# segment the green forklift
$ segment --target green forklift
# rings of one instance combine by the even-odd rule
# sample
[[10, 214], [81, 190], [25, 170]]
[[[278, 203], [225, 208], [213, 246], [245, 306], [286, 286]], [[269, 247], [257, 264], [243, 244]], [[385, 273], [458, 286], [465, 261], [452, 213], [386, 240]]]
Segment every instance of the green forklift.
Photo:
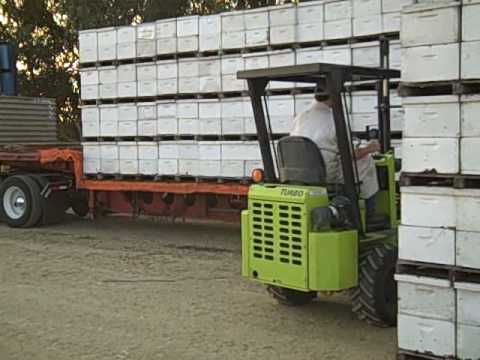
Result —
[[[397, 258], [397, 229], [399, 217], [395, 174], [399, 164], [395, 159], [390, 142], [390, 79], [400, 77], [400, 71], [378, 68], [371, 68], [321, 63], [238, 72], [238, 78], [247, 80], [252, 104], [264, 168], [253, 172], [255, 184], [250, 187], [248, 198], [248, 209], [242, 212], [242, 276], [267, 285], [267, 291], [283, 305], [301, 305], [309, 303], [318, 295], [347, 291], [351, 297], [353, 310], [360, 319], [377, 326], [392, 326], [396, 325], [397, 297], [394, 275]], [[324, 160], [320, 150], [312, 140], [302, 137], [288, 136], [281, 139], [274, 145], [266, 98], [267, 86], [271, 81], [307, 83], [327, 91], [331, 101], [344, 179], [343, 184], [327, 184]], [[367, 218], [365, 201], [359, 198], [360, 186], [354, 153], [353, 137], [346, 109], [345, 93], [348, 87], [359, 82], [363, 85], [372, 84], [377, 90], [379, 123], [378, 128], [368, 133], [380, 141], [381, 151], [374, 156], [380, 188], [375, 196], [376, 214], [372, 219]]]

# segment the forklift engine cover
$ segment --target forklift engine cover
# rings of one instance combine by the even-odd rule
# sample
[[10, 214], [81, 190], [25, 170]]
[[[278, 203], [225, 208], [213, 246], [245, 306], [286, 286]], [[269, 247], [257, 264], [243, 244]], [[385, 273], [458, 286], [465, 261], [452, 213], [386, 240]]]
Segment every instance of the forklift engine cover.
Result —
[[336, 231], [327, 224], [317, 231], [311, 218], [316, 209], [323, 208], [328, 209], [329, 201], [326, 188], [320, 187], [264, 184], [266, 185], [253, 185], [250, 190], [248, 210], [243, 211], [242, 216], [242, 238], [242, 270], [243, 276], [268, 284], [286, 287], [302, 291], [338, 291], [357, 286], [358, 253], [358, 245], [357, 230]]

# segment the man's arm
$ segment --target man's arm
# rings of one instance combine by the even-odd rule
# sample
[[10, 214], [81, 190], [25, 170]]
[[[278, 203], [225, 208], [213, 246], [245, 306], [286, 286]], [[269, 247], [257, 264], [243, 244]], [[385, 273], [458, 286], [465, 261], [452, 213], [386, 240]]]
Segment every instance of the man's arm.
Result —
[[362, 147], [358, 147], [354, 149], [354, 156], [356, 160], [359, 160], [365, 157], [370, 154], [377, 152], [380, 150], [380, 146], [378, 142], [376, 141], [370, 141], [366, 146]]

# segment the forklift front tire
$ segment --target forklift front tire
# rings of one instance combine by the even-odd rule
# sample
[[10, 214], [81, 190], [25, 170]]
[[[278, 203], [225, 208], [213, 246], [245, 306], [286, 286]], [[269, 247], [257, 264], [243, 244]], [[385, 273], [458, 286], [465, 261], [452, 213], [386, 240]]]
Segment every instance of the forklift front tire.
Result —
[[358, 318], [372, 325], [383, 327], [395, 326], [397, 317], [397, 290], [396, 283], [394, 279], [397, 257], [397, 248], [390, 245], [385, 244], [381, 244], [370, 248], [363, 252], [360, 256], [358, 286], [352, 290], [351, 294], [353, 311], [357, 314]]
[[316, 292], [304, 292], [286, 288], [271, 285], [267, 287], [267, 290], [280, 304], [290, 306], [300, 306], [305, 305], [311, 302], [316, 296]]

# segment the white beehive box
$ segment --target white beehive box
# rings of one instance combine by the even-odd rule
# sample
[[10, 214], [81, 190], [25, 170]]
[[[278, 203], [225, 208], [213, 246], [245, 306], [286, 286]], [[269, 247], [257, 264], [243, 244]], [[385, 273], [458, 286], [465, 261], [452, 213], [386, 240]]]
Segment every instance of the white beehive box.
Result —
[[131, 82], [119, 82], [117, 85], [117, 96], [120, 98], [133, 98], [137, 96], [137, 83], [138, 82], [135, 81]]
[[378, 129], [378, 117], [377, 113], [369, 112], [371, 113], [355, 113], [351, 115], [351, 123], [352, 131], [357, 132], [364, 132], [368, 129], [374, 129], [372, 128]]
[[179, 175], [186, 176], [198, 176], [199, 174], [200, 164], [198, 160], [182, 159], [181, 158], [178, 162], [178, 171]]
[[237, 72], [245, 70], [245, 62], [244, 58], [240, 55], [228, 55], [221, 57], [221, 63], [222, 85], [222, 91], [227, 92], [238, 91], [242, 91], [246, 89], [246, 81], [237, 79]]
[[480, 112], [480, 95], [465, 95], [461, 97], [461, 131], [462, 137], [480, 137], [480, 123], [478, 120], [478, 115]]
[[134, 82], [137, 80], [136, 71], [136, 65], [134, 64], [126, 64], [122, 65], [117, 66], [117, 78], [118, 82]]
[[178, 64], [176, 60], [165, 60], [161, 61], [157, 61], [156, 64], [157, 68], [156, 73], [157, 79], [170, 79], [175, 78], [175, 80], [178, 76]]
[[322, 22], [310, 23], [306, 23], [298, 22], [296, 29], [296, 41], [301, 43], [316, 42], [320, 41], [324, 39], [324, 27]]
[[96, 30], [87, 30], [79, 32], [79, 51], [80, 63], [85, 63], [94, 62], [98, 61], [98, 39]]
[[117, 90], [117, 84], [115, 83], [112, 83], [108, 84], [100, 84], [99, 86], [99, 90], [100, 96], [99, 94], [100, 99], [114, 99], [118, 97]]
[[455, 265], [455, 231], [450, 229], [423, 227], [399, 226], [399, 259], [411, 261], [451, 265]]
[[456, 190], [457, 204], [456, 202], [457, 210], [456, 208], [457, 213], [456, 228], [460, 231], [469, 231], [480, 232], [480, 190], [476, 189], [462, 189], [460, 190]]
[[297, 9], [297, 19], [298, 24], [315, 23], [323, 23], [324, 19], [324, 1], [314, 1], [302, 2], [298, 4]]
[[223, 99], [221, 102], [221, 117], [222, 135], [238, 135], [243, 134], [244, 130], [244, 104], [242, 98], [230, 98], [228, 99]]
[[261, 52], [263, 53], [258, 53], [248, 54], [244, 55], [245, 63], [245, 69], [248, 70], [260, 69], [264, 69], [269, 67], [269, 57], [267, 52]]
[[337, 64], [342, 65], [352, 65], [352, 56], [351, 49], [349, 45], [340, 45], [338, 46], [333, 46], [325, 47], [323, 51], [323, 61], [327, 63]]
[[268, 102], [271, 120], [272, 129], [273, 133], [282, 134], [288, 133], [292, 130], [294, 117], [295, 117], [295, 110], [294, 97], [290, 95], [286, 95], [284, 96], [278, 96], [270, 97]]
[[480, 30], [478, 24], [478, 20], [480, 17], [480, 2], [476, 0], [463, 1], [462, 12], [463, 10], [462, 19], [462, 41], [471, 41], [480, 40]]
[[103, 174], [118, 174], [120, 171], [119, 163], [119, 159], [101, 159], [100, 161], [101, 167], [101, 171], [99, 171]]
[[394, 13], [386, 13], [382, 15], [382, 33], [400, 32], [401, 28], [401, 13], [397, 12], [392, 12]]
[[228, 50], [235, 49], [240, 49], [246, 46], [246, 35], [245, 30], [231, 31], [225, 31], [225, 29], [222, 33], [222, 49]]
[[[454, 2], [450, 2], [446, 4], [420, 4], [403, 9], [402, 18], [401, 41], [403, 47], [409, 47], [416, 46], [455, 43], [459, 41], [459, 28], [460, 8], [458, 3]], [[423, 30], [428, 29], [428, 31]]]
[[84, 100], [94, 100], [99, 98], [99, 85], [82, 85], [81, 88], [81, 99]]
[[177, 20], [175, 19], [162, 19], [164, 20], [159, 20], [155, 22], [156, 30], [156, 38], [158, 39], [171, 38], [175, 38], [177, 35]]
[[457, 231], [456, 236], [456, 265], [460, 267], [472, 268], [476, 269], [480, 269], [480, 259], [478, 256], [480, 249], [480, 233], [478, 232]]
[[197, 77], [200, 75], [200, 71], [199, 62], [197, 58], [188, 58], [186, 59], [180, 59], [178, 63], [178, 74], [180, 78], [184, 78]]
[[140, 159], [139, 161], [138, 159], [138, 173], [142, 175], [146, 175], [150, 176], [158, 174], [158, 164], [159, 160], [158, 159], [152, 160], [144, 160]]
[[349, 38], [353, 36], [353, 27], [351, 19], [339, 19], [341, 20], [329, 21], [324, 23], [324, 38], [327, 40], [341, 39], [345, 38]]
[[157, 135], [157, 121], [156, 119], [154, 120], [139, 120], [138, 123], [138, 135], [141, 136], [148, 137], [152, 137]]
[[155, 63], [151, 62], [149, 63], [145, 63], [137, 64], [137, 80], [142, 81], [148, 81], [155, 80], [157, 77], [157, 67]]
[[219, 100], [215, 99], [207, 99], [203, 100], [199, 100], [199, 135], [221, 135], [221, 105]]
[[370, 42], [354, 44], [352, 46], [352, 61], [354, 66], [376, 67], [380, 67], [380, 49], [379, 42], [375, 41], [374, 42]]
[[463, 79], [480, 79], [480, 71], [478, 67], [478, 60], [480, 56], [480, 41], [474, 41], [470, 42], [463, 42], [461, 50], [461, 74]]
[[[296, 60], [295, 51], [286, 49], [288, 50], [273, 51], [269, 53], [269, 61], [270, 67], [275, 68], [275, 67], [294, 66]], [[269, 84], [269, 89], [286, 89], [294, 87], [296, 83], [289, 82], [271, 81]]]
[[97, 69], [95, 68], [86, 68], [80, 70], [81, 85], [82, 87], [86, 85], [95, 85], [99, 84], [99, 73]]
[[115, 60], [117, 55], [116, 52], [117, 44], [116, 29], [112, 27], [108, 28], [99, 29], [97, 35], [98, 33], [98, 61], [104, 61]]
[[352, 113], [377, 113], [376, 105], [377, 107], [377, 99], [376, 92], [372, 91], [365, 91], [361, 92], [354, 92], [352, 95]]
[[205, 177], [220, 177], [221, 175], [221, 161], [219, 160], [201, 160], [197, 163], [199, 164], [197, 170], [197, 175]]
[[138, 117], [136, 104], [118, 104], [118, 136], [123, 137], [129, 137], [137, 135], [137, 123]]
[[84, 159], [100, 159], [100, 146], [98, 142], [84, 142], [85, 143], [82, 143], [83, 152], [82, 150]]
[[398, 327], [398, 345], [400, 349], [442, 356], [455, 356], [455, 325], [454, 321], [455, 311], [455, 293], [448, 280], [413, 276], [409, 275], [395, 275], [398, 284], [399, 304]]
[[402, 49], [402, 80], [408, 82], [418, 82], [455, 80], [459, 78], [460, 65], [459, 48], [459, 44], [455, 43], [454, 44], [425, 46], [421, 46]]
[[403, 99], [403, 106], [405, 110], [405, 124], [404, 137], [447, 137], [454, 138], [460, 136], [460, 106], [458, 96], [450, 95], [445, 96], [408, 97]]
[[244, 133], [247, 134], [256, 134], [257, 132], [256, 127], [253, 110], [251, 102], [249, 98], [244, 98], [243, 101], [243, 105], [244, 127]]
[[117, 28], [117, 59], [121, 60], [128, 59], [132, 59], [136, 58], [136, 28], [132, 26], [125, 26]]
[[296, 64], [300, 65], [302, 64], [306, 64], [319, 63], [323, 61], [323, 51], [321, 47], [314, 47], [316, 48], [312, 48], [298, 49], [296, 52]]
[[147, 102], [143, 103], [138, 103], [137, 106], [137, 112], [138, 120], [142, 121], [145, 120], [156, 120], [157, 111], [155, 102]]
[[401, 11], [403, 7], [413, 4], [415, 0], [382, 0], [382, 10], [384, 13], [399, 12]]
[[411, 226], [428, 227], [451, 228], [456, 227], [456, 201], [455, 194], [452, 188], [438, 187], [402, 187], [401, 192], [401, 196], [402, 224]]
[[195, 141], [179, 141], [177, 142], [178, 150], [178, 158], [181, 160], [198, 160], [199, 158], [198, 147], [198, 143]]
[[164, 175], [169, 176], [178, 174], [178, 160], [174, 159], [159, 159], [158, 164], [158, 174], [160, 175]]
[[357, 37], [358, 36], [364, 36], [378, 34], [382, 33], [382, 16], [379, 14], [375, 14], [367, 16], [359, 17], [355, 17], [353, 20], [353, 35]]
[[245, 41], [246, 47], [268, 46], [269, 42], [269, 29], [267, 28], [256, 28], [258, 29], [253, 29], [245, 31]]
[[86, 174], [96, 174], [100, 172], [101, 168], [101, 163], [100, 159], [90, 159], [84, 158], [83, 161], [83, 173]]
[[348, 0], [341, 0], [339, 1], [329, 1], [325, 2], [325, 7], [324, 11], [325, 21], [330, 21], [342, 19], [352, 19], [352, 3]]
[[398, 41], [391, 41], [390, 43], [389, 64], [391, 69], [401, 70], [402, 66], [402, 51], [400, 43], [400, 41], [396, 40]]
[[138, 80], [137, 83], [137, 95], [140, 97], [152, 97], [157, 95], [157, 82], [156, 78], [151, 80]]
[[470, 138], [463, 138], [461, 141], [461, 170], [462, 174], [480, 175], [480, 165], [478, 161], [478, 157], [477, 152], [480, 147], [480, 137], [472, 137]]
[[178, 133], [177, 110], [177, 106], [175, 101], [166, 100], [164, 101], [157, 101], [157, 130], [159, 135], [174, 135]]
[[287, 44], [295, 43], [297, 41], [296, 32], [296, 25], [283, 25], [279, 26], [270, 26], [270, 44], [274, 45]]
[[123, 160], [134, 159], [134, 160], [138, 159], [138, 146], [136, 142], [132, 142], [124, 141], [122, 142], [118, 142], [117, 146], [118, 144], [119, 159], [125, 159]]
[[382, 0], [352, 0], [353, 12], [353, 17], [356, 18], [368, 16], [374, 14], [380, 14], [382, 10]]
[[269, 20], [269, 14], [267, 8], [259, 8], [245, 11], [244, 14], [245, 29], [251, 30], [258, 29], [268, 29], [270, 25]]
[[442, 138], [436, 137], [434, 138], [405, 138], [403, 145], [403, 166], [402, 170], [406, 172], [422, 172], [435, 170], [437, 173], [454, 174], [459, 173], [459, 157], [460, 151], [458, 138]]
[[169, 160], [167, 159], [178, 160], [179, 158], [179, 149], [178, 142], [172, 141], [166, 141], [164, 142], [159, 142], [158, 147], [158, 151], [159, 159], [164, 159]]
[[245, 23], [244, 12], [242, 11], [236, 11], [232, 12], [221, 13], [222, 30], [224, 33], [227, 32], [244, 31], [245, 29]]
[[176, 36], [169, 38], [163, 38], [157, 39], [157, 55], [161, 55], [174, 54], [177, 52], [178, 40]]
[[156, 27], [154, 23], [146, 23], [138, 25], [137, 30], [137, 42], [136, 47], [137, 57], [141, 58], [144, 57], [151, 57], [155, 56], [157, 52], [156, 49]]
[[160, 95], [170, 95], [177, 94], [178, 92], [178, 79], [176, 78], [173, 78], [169, 79], [159, 79], [157, 82], [157, 94]]
[[277, 26], [294, 25], [297, 23], [297, 10], [293, 3], [288, 5], [278, 6], [273, 6], [268, 8], [269, 14], [269, 21], [271, 27]]
[[82, 112], [82, 137], [86, 138], [89, 137], [100, 137], [100, 126], [99, 109], [95, 106], [83, 106], [81, 110]]
[[480, 353], [480, 345], [479, 341], [480, 335], [480, 321], [478, 309], [480, 301], [480, 284], [476, 283], [460, 282], [456, 282], [455, 287], [457, 290], [457, 322], [457, 355], [459, 359], [477, 359]]
[[136, 121], [119, 121], [118, 124], [118, 136], [121, 137], [130, 137], [137, 136], [138, 134], [138, 122]]
[[178, 37], [177, 40], [177, 52], [179, 53], [196, 52], [199, 50], [199, 39], [198, 35], [194, 35], [196, 36], [190, 36]]
[[102, 67], [98, 68], [99, 80], [100, 84], [112, 84], [117, 82], [118, 81], [117, 72], [117, 67], [113, 66], [105, 66], [107, 67]]
[[200, 51], [213, 51], [217, 50], [221, 48], [221, 19], [220, 15], [211, 15], [209, 16], [204, 16], [200, 18], [200, 24], [199, 47]]
[[222, 159], [227, 160], [260, 160], [261, 156], [259, 146], [257, 142], [228, 141], [230, 142], [222, 142]]
[[196, 15], [194, 16], [181, 17], [177, 18], [177, 35], [180, 39], [180, 37], [199, 36], [199, 16]]
[[115, 159], [119, 159], [119, 149], [116, 142], [103, 142], [101, 143], [100, 144], [100, 158], [102, 159], [106, 159], [110, 160]]
[[242, 160], [222, 160], [221, 163], [221, 175], [222, 177], [231, 178], [239, 178], [244, 177], [244, 163], [246, 163]]
[[137, 147], [138, 145], [138, 159], [141, 160], [157, 160], [158, 158], [158, 146], [156, 142], [150, 141], [148, 142], [138, 142]]
[[302, 94], [300, 95], [295, 95], [295, 114], [298, 115], [310, 108], [313, 103], [313, 94]]
[[118, 110], [117, 105], [100, 105], [100, 136], [105, 137], [116, 137], [118, 134]]
[[202, 141], [198, 143], [198, 158], [201, 160], [221, 160], [222, 156], [221, 149], [221, 142], [215, 141]]

